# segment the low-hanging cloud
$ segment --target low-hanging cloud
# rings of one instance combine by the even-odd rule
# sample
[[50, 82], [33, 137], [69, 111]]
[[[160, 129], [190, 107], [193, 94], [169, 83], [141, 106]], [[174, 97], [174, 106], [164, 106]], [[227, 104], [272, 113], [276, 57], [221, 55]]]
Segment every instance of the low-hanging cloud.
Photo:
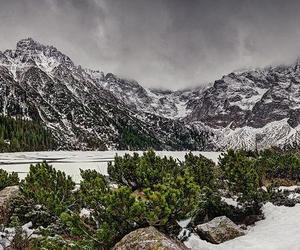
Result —
[[205, 84], [218, 78], [225, 74], [237, 69], [252, 67], [262, 67], [270, 64], [291, 63], [300, 55], [300, 1], [296, 0], [183, 0], [47, 0], [0, 0], [0, 50], [14, 47], [16, 42], [22, 38], [31, 37], [43, 43], [53, 45], [68, 55], [77, 63], [87, 67], [115, 73], [128, 78], [136, 79], [144, 86], [176, 89]]

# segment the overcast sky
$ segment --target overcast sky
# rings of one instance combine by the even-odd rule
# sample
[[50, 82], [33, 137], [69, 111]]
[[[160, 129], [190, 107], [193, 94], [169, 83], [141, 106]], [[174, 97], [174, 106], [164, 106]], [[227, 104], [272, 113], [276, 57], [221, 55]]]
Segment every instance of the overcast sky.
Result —
[[216, 79], [227, 73], [240, 68], [264, 66], [274, 63], [290, 63], [300, 55], [300, 0], [137, 0], [0, 0], [0, 50], [14, 48], [17, 41], [23, 38], [31, 37], [45, 44], [53, 45], [66, 54], [76, 63], [86, 67], [115, 73], [121, 76], [137, 80], [144, 86], [176, 89], [200, 85]]

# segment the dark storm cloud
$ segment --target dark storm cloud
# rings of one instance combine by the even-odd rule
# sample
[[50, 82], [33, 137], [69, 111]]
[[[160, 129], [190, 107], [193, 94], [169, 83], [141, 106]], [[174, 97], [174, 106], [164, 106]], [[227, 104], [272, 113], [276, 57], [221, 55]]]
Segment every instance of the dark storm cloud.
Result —
[[134, 78], [140, 81], [145, 86], [169, 88], [175, 89], [204, 84], [232, 71], [240, 68], [265, 66], [274, 63], [289, 63], [296, 59], [300, 54], [300, 1], [294, 0], [156, 0], [0, 0], [0, 32], [1, 36], [0, 45], [1, 50], [14, 47], [17, 40], [28, 36], [47, 44], [53, 44], [71, 57], [75, 62], [87, 67], [102, 69], [106, 72], [113, 72], [129, 78]]

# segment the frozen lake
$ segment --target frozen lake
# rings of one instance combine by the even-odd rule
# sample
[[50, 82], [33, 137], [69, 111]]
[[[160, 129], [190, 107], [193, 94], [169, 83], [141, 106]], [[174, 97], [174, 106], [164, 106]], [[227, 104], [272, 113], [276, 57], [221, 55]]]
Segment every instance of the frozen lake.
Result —
[[[38, 162], [46, 161], [52, 165], [57, 169], [63, 171], [70, 176], [78, 183], [80, 180], [80, 173], [79, 169], [94, 169], [107, 176], [107, 163], [114, 160], [113, 159], [116, 154], [123, 155], [126, 153], [133, 153], [133, 151], [47, 151], [45, 152], [28, 152], [6, 153], [0, 153], [0, 168], [1, 168], [9, 172], [18, 172], [20, 178], [24, 178], [29, 170], [30, 164], [40, 163]], [[189, 151], [157, 151], [157, 154], [161, 156], [171, 156], [180, 160], [183, 160], [185, 155]], [[216, 162], [221, 152], [206, 152], [194, 151], [193, 154], [201, 154], [210, 159]], [[136, 151], [141, 154], [142, 154], [142, 151]]]

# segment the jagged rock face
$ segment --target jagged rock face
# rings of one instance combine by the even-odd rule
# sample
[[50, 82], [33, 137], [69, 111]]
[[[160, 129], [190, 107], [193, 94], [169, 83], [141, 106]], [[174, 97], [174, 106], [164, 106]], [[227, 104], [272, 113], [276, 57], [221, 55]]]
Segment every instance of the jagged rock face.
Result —
[[165, 91], [150, 89], [145, 89], [134, 80], [130, 80], [122, 79], [113, 74], [110, 73], [104, 76], [102, 72], [97, 72], [89, 71], [92, 77], [99, 85], [108, 90], [112, 92], [118, 99], [123, 101], [126, 105], [132, 109], [135, 109], [141, 112], [145, 112], [155, 114], [164, 117], [172, 119], [178, 119], [187, 116], [185, 115], [191, 111], [185, 106], [190, 98], [192, 98], [195, 93], [199, 93], [203, 88], [198, 88], [195, 90], [175, 91]]
[[186, 117], [186, 121], [196, 124], [203, 128], [205, 127], [213, 133], [212, 142], [214, 148], [225, 149], [230, 147], [237, 148], [241, 148], [254, 149], [255, 147], [262, 148], [268, 147], [272, 145], [283, 146], [294, 143], [299, 143], [299, 138], [298, 126], [300, 123], [300, 77], [299, 64], [298, 62], [289, 66], [284, 66], [254, 70], [238, 73], [232, 73], [215, 82], [211, 87], [204, 91], [198, 100], [193, 102], [193, 111]]
[[74, 65], [70, 58], [65, 55], [52, 46], [46, 46], [39, 43], [30, 38], [24, 39], [18, 42], [15, 50], [7, 50], [2, 54], [6, 57], [2, 61], [0, 55], [0, 63], [5, 63], [9, 62], [8, 64], [17, 68], [17, 69], [26, 68], [32, 66], [36, 66], [41, 68], [48, 72], [49, 72], [55, 67], [61, 63], [69, 68], [73, 68]]
[[[186, 125], [182, 122], [166, 118], [158, 115], [145, 112], [141, 105], [146, 106], [152, 102], [149, 98], [149, 91], [141, 87], [137, 82], [119, 79], [112, 74], [104, 75], [101, 71], [87, 70], [75, 65], [70, 58], [66, 56], [53, 47], [43, 45], [31, 39], [25, 39], [18, 42], [15, 50], [8, 50], [0, 54], [0, 112], [6, 115], [20, 116], [39, 121], [51, 130], [59, 143], [61, 149], [144, 149], [151, 147], [158, 149], [175, 149], [179, 150], [188, 149], [203, 149], [205, 145], [205, 135], [197, 129]], [[135, 94], [140, 102], [136, 104], [128, 101], [129, 96], [121, 98], [130, 92]]]
[[294, 67], [279, 68], [279, 67], [270, 69], [251, 71], [238, 74], [232, 73], [215, 82], [213, 86], [203, 93], [203, 94], [196, 104], [194, 104], [194, 109], [190, 116], [191, 120], [201, 121], [214, 128], [225, 127], [229, 125], [234, 128], [243, 126], [262, 127], [270, 122], [283, 119], [292, 116], [293, 112], [297, 111], [300, 100], [300, 83], [299, 72], [295, 71]]

